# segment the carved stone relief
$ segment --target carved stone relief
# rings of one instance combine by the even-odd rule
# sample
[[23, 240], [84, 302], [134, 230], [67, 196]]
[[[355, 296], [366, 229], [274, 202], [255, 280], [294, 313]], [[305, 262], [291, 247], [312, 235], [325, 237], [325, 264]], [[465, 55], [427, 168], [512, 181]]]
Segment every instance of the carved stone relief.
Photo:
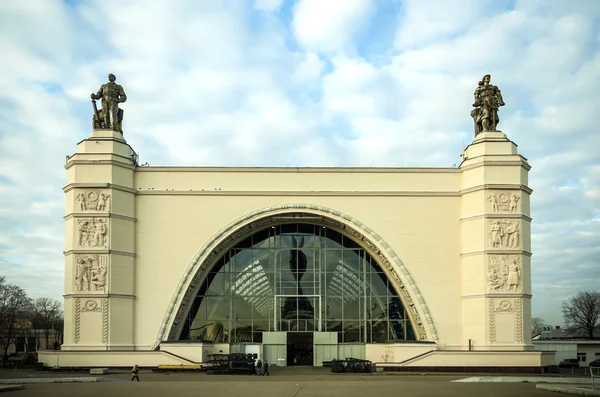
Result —
[[523, 343], [523, 320], [522, 307], [522, 303], [521, 299], [514, 299], [515, 315], [515, 341], [518, 343]]
[[[523, 319], [522, 298], [508, 299], [492, 299], [488, 301], [489, 340], [490, 343], [523, 343]], [[500, 315], [502, 316], [504, 328], [497, 329]], [[507, 329], [507, 318], [509, 319], [508, 324], [514, 324]]]
[[106, 292], [106, 285], [108, 265], [108, 255], [77, 255], [76, 260], [75, 283], [77, 291], [91, 291]]
[[88, 190], [90, 191], [81, 192], [76, 195], [76, 198], [79, 202], [79, 211], [109, 211], [110, 201], [110, 194], [108, 194], [98, 190]]
[[500, 219], [495, 220], [490, 220], [489, 238], [490, 246], [493, 248], [520, 248], [520, 220]]
[[108, 298], [104, 298], [101, 303], [102, 317], [102, 343], [106, 344], [107, 342], [108, 344]]
[[99, 312], [102, 310], [101, 309], [96, 300], [89, 299], [87, 300], [86, 300], [82, 308], [81, 309], [82, 312], [91, 311], [95, 312]]
[[519, 212], [518, 205], [520, 198], [513, 192], [502, 192], [500, 193], [493, 193], [488, 196], [488, 200], [491, 204], [492, 210], [494, 212], [512, 212], [514, 213]]
[[493, 255], [489, 257], [488, 264], [487, 283], [489, 291], [518, 291], [521, 289], [522, 281], [522, 276], [519, 256], [515, 255]]
[[107, 248], [108, 223], [107, 219], [97, 218], [85, 218], [81, 219], [77, 219], [77, 247], [92, 247]]
[[488, 306], [488, 311], [489, 333], [489, 339], [490, 343], [495, 343], [496, 341], [496, 330], [495, 315], [495, 311], [496, 307], [494, 299], [489, 299]]
[[498, 304], [495, 310], [495, 312], [509, 312], [513, 310], [513, 306], [510, 300], [501, 300]]

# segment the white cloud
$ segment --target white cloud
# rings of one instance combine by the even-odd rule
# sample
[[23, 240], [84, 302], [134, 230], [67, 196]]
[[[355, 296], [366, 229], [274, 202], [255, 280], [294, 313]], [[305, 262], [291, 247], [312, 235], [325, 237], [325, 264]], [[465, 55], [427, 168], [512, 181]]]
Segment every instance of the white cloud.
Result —
[[374, 3], [370, 0], [330, 0], [326, 1], [316, 0], [300, 0], [294, 5], [292, 27], [295, 36], [302, 47], [309, 51], [320, 52], [336, 52], [344, 49], [367, 22], [374, 9]]
[[285, 0], [254, 0], [254, 8], [258, 10], [269, 12], [272, 12], [277, 10], [283, 5], [284, 1]]

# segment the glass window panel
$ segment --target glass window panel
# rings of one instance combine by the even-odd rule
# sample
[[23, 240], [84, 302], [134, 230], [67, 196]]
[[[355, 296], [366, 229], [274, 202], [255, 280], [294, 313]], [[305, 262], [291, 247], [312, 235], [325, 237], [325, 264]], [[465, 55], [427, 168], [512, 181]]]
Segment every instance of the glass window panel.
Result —
[[357, 298], [352, 299], [345, 299], [343, 307], [343, 316], [344, 320], [358, 320], [362, 318], [360, 312], [362, 309], [360, 300]]
[[327, 228], [325, 232], [325, 236], [326, 236], [324, 243], [326, 248], [342, 248], [342, 235], [338, 232], [331, 229]]
[[289, 320], [281, 320], [280, 322], [279, 320], [279, 325], [278, 330], [281, 331], [289, 331], [290, 329], [290, 324]]
[[375, 320], [379, 320], [387, 318], [387, 299], [384, 297], [372, 296], [374, 297], [370, 297], [370, 309], [368, 314], [370, 314], [370, 319]]
[[342, 325], [342, 321], [340, 320], [336, 321], [329, 321], [325, 322], [327, 332], [341, 332], [343, 328]]
[[385, 319], [380, 321], [374, 321], [370, 322], [371, 324], [372, 339], [373, 343], [385, 343], [388, 339], [388, 323]]
[[206, 297], [202, 297], [200, 302], [199, 307], [193, 319], [194, 321], [197, 320], [206, 320], [207, 318], [207, 307], [208, 303]]
[[209, 273], [206, 280], [208, 287], [207, 292], [206, 290], [206, 295], [222, 295], [226, 294], [225, 285], [225, 281], [227, 273]]
[[225, 256], [215, 263], [213, 267], [210, 268], [209, 272], [212, 273], [216, 273], [222, 270], [223, 267], [225, 262], [226, 262]]
[[369, 273], [370, 278], [370, 282], [367, 286], [367, 295], [376, 296], [386, 296], [388, 292], [387, 285], [387, 278], [384, 274], [380, 273]]
[[191, 323], [190, 328], [189, 340], [203, 341], [212, 342], [209, 338], [212, 336], [211, 333], [216, 329], [213, 321], [200, 320], [196, 320]]
[[252, 247], [255, 248], [268, 248], [270, 245], [270, 238], [269, 231], [270, 233], [270, 228], [266, 228], [256, 233], [252, 236]]
[[206, 302], [207, 312], [206, 318], [209, 320], [226, 320], [230, 317], [229, 306], [229, 301], [228, 297], [205, 297], [204, 301]]
[[401, 301], [399, 297], [391, 297], [390, 299], [389, 297], [388, 310], [388, 315], [390, 320], [398, 320], [406, 318], [404, 317], [404, 308]]
[[252, 238], [251, 236], [239, 242], [234, 246], [237, 248], [248, 248], [252, 247]]
[[404, 341], [405, 339], [405, 325], [403, 320], [397, 320], [395, 321], [390, 321], [390, 339]]
[[406, 340], [410, 341], [414, 341], [416, 340], [416, 336], [414, 332], [414, 330], [410, 321], [407, 321], [406, 326]]
[[252, 319], [252, 306], [244, 298], [235, 296], [237, 297], [232, 297], [233, 305], [232, 311], [234, 314], [234, 319], [238, 320], [239, 319]]
[[304, 242], [303, 247], [306, 248], [310, 248], [315, 247], [315, 240], [319, 239], [315, 235], [315, 230], [316, 226], [307, 224], [298, 224], [298, 234], [304, 238]]
[[333, 296], [328, 296], [323, 299], [324, 303], [325, 313], [325, 319], [329, 320], [330, 319], [342, 319], [343, 315], [342, 308], [343, 310], [342, 301], [342, 297], [338, 296], [339, 297]]
[[383, 273], [383, 269], [377, 263], [370, 255], [366, 254], [367, 263], [371, 272], [378, 273]]
[[242, 319], [236, 319], [236, 327], [232, 331], [232, 335], [233, 343], [252, 342], [252, 320]]
[[357, 250], [350, 250], [346, 249], [342, 251], [342, 258], [345, 268], [352, 272], [357, 274], [361, 272], [361, 251]]
[[342, 272], [342, 266], [340, 262], [342, 261], [342, 250], [324, 250], [324, 257], [323, 270], [327, 272]]
[[264, 320], [268, 319], [273, 318], [273, 305], [274, 299], [272, 295], [262, 295], [254, 297], [253, 304], [253, 311], [254, 319], [260, 319]]
[[361, 336], [360, 321], [348, 321], [344, 320], [343, 325], [343, 343], [357, 342], [361, 342]]

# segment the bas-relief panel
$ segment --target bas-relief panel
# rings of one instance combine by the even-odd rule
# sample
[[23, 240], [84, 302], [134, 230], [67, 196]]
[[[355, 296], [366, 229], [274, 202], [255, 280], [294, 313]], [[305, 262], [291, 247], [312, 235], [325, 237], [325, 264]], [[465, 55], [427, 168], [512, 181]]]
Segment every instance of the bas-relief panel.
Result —
[[81, 211], [99, 211], [104, 212], [110, 210], [110, 194], [103, 192], [99, 190], [89, 190], [87, 191], [78, 193], [75, 197], [79, 203], [77, 208]]
[[489, 245], [492, 248], [521, 248], [521, 221], [512, 219], [494, 219], [489, 221], [489, 231], [488, 235]]
[[490, 208], [492, 212], [505, 212], [518, 213], [520, 205], [519, 204], [520, 197], [514, 192], [506, 192], [492, 192], [487, 198], [490, 204]]
[[522, 273], [520, 261], [520, 257], [517, 255], [492, 255], [488, 257], [488, 262], [487, 281], [488, 291], [507, 291], [520, 291], [522, 287]]
[[76, 298], [74, 307], [73, 316], [73, 322], [74, 341], [77, 345], [81, 339], [82, 328], [82, 313], [88, 312], [101, 314], [100, 335], [101, 343], [108, 344], [108, 298], [94, 299]]
[[498, 343], [523, 343], [523, 320], [522, 301], [520, 298], [508, 299], [497, 299], [491, 298], [488, 302], [488, 311], [489, 341], [491, 344]]
[[76, 246], [80, 248], [94, 247], [101, 248], [108, 248], [108, 230], [109, 228], [108, 219], [100, 218], [79, 218], [77, 221], [77, 239]]
[[107, 280], [108, 260], [108, 255], [103, 254], [97, 255], [84, 254], [84, 255], [76, 255], [75, 286], [77, 291], [88, 291], [105, 293], [107, 288], [106, 284]]

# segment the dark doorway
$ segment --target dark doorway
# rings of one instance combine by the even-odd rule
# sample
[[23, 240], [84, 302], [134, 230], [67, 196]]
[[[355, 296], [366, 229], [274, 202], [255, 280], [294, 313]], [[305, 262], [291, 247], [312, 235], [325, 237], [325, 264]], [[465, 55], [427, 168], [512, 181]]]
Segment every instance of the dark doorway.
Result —
[[313, 366], [313, 332], [287, 332], [287, 366]]

